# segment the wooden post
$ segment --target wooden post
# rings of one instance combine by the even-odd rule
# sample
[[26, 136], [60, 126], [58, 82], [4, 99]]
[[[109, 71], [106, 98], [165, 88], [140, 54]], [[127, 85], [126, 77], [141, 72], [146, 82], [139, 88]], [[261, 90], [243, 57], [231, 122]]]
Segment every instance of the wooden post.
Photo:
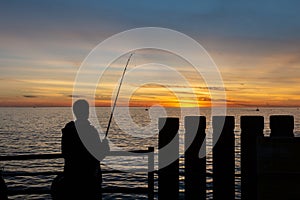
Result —
[[266, 137], [259, 143], [258, 162], [258, 168], [259, 176], [258, 181], [259, 199], [263, 200], [266, 199], [299, 199], [300, 193], [300, 162], [299, 158], [300, 146], [300, 137], [293, 137], [294, 121], [294, 117], [287, 115], [274, 115], [270, 117], [270, 126], [271, 132], [270, 137]]
[[158, 148], [159, 146], [158, 159], [159, 168], [158, 175], [158, 198], [161, 200], [167, 200], [171, 199], [174, 200], [179, 199], [179, 137], [178, 133], [179, 127], [179, 118], [159, 118], [159, 141]]
[[186, 116], [185, 119], [185, 179], [185, 200], [206, 200], [206, 142], [205, 138], [206, 136], [205, 132], [206, 126], [206, 120], [205, 116]]
[[241, 194], [242, 200], [255, 200], [258, 198], [257, 189], [257, 184], [258, 184], [257, 180], [258, 176], [257, 167], [257, 141], [258, 137], [263, 137], [264, 121], [264, 117], [260, 116], [243, 116], [240, 118], [241, 130]]
[[271, 116], [270, 117], [270, 126], [271, 132], [270, 137], [293, 137], [294, 135], [293, 131], [294, 127], [294, 117], [290, 115], [273, 115]]
[[234, 149], [235, 145], [234, 130], [235, 124], [233, 116], [213, 116], [213, 141], [214, 145], [213, 150], [213, 200], [235, 200], [235, 160]]

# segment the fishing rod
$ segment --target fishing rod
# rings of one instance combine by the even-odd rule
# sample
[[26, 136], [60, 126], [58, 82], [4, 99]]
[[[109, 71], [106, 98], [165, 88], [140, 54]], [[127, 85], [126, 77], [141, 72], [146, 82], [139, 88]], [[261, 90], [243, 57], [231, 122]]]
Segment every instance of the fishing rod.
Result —
[[113, 115], [116, 105], [116, 104], [119, 94], [121, 87], [124, 77], [126, 70], [131, 58], [132, 57], [134, 53], [131, 53], [128, 59], [123, 72], [120, 82], [117, 92], [114, 103], [110, 116], [108, 124], [105, 135], [105, 137], [106, 139], [109, 131], [109, 130]]

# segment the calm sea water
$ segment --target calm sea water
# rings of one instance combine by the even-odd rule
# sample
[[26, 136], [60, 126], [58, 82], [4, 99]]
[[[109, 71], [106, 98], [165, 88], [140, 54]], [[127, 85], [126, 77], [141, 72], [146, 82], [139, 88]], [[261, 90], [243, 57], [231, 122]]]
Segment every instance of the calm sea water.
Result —
[[[67, 122], [73, 119], [72, 113], [70, 108], [0, 108], [0, 155], [59, 153], [60, 151], [61, 130]], [[158, 118], [163, 114], [156, 109], [147, 111], [143, 108], [130, 108], [130, 118], [123, 114], [122, 108], [116, 110], [117, 121], [112, 123], [109, 138], [112, 145], [112, 150], [132, 150], [145, 149], [150, 146], [157, 148], [157, 138], [158, 130], [157, 126]], [[240, 173], [239, 155], [240, 149], [239, 145], [240, 137], [239, 118], [243, 115], [260, 115], [265, 117], [265, 135], [269, 134], [269, 115], [284, 114], [293, 115], [295, 118], [295, 135], [300, 137], [300, 112], [299, 108], [261, 108], [259, 112], [255, 111], [255, 108], [231, 108], [227, 110], [227, 115], [235, 116], [236, 120], [236, 127], [235, 131], [236, 139], [236, 174]], [[46, 160], [14, 161], [0, 162], [0, 167], [4, 168], [4, 172], [18, 172], [57, 171], [62, 171], [63, 163], [62, 159], [55, 160]], [[131, 174], [133, 175], [115, 174], [104, 174], [104, 180], [103, 187], [111, 186], [132, 187], [136, 187], [147, 186], [147, 178], [146, 173]], [[49, 188], [54, 176], [37, 176], [33, 177], [21, 176], [14, 177], [4, 176], [5, 180], [9, 188], [14, 189], [19, 189], [29, 187], [36, 187]], [[139, 168], [144, 169], [147, 164], [147, 159], [142, 157], [126, 159], [119, 157], [107, 157], [103, 162], [103, 169], [109, 169], [130, 170], [130, 168]], [[167, 108], [164, 114], [166, 116], [180, 117], [180, 131], [181, 155], [183, 155], [183, 139], [184, 131], [183, 122], [185, 115], [193, 115], [193, 110], [186, 109], [183, 115], [179, 108]], [[101, 128], [106, 128], [110, 112], [110, 108], [96, 108], [98, 118], [93, 120], [98, 120]], [[147, 199], [147, 195], [110, 194], [106, 194], [103, 199]], [[50, 199], [50, 195], [28, 195], [26, 196], [11, 196], [11, 199]], [[212, 172], [212, 156], [210, 152], [207, 157], [207, 172]], [[240, 199], [240, 180], [236, 177], [236, 199]], [[210, 109], [201, 109], [200, 113], [210, 119]], [[212, 179], [207, 177], [208, 188], [212, 187]], [[180, 159], [181, 167], [180, 171], [184, 172], [183, 162], [183, 158]], [[211, 189], [208, 189], [208, 199], [212, 199]], [[211, 142], [211, 136], [208, 134], [207, 140], [209, 145]], [[181, 191], [184, 191], [184, 186], [182, 181], [180, 184]], [[208, 145], [208, 151], [212, 147]]]

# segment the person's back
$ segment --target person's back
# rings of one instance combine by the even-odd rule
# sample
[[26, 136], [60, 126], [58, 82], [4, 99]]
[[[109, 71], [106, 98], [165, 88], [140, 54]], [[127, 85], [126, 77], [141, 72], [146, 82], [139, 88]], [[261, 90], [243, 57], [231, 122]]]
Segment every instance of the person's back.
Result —
[[[62, 153], [65, 160], [64, 171], [64, 175], [71, 178], [74, 174], [77, 177], [89, 177], [94, 176], [98, 173], [100, 173], [100, 168], [99, 161], [91, 155], [83, 144], [80, 138], [76, 129], [78, 125], [77, 120], [76, 122], [70, 121], [62, 130]], [[97, 132], [94, 127], [90, 125], [88, 121], [82, 121], [80, 125], [84, 124], [85, 128], [84, 128], [87, 133], [92, 135], [93, 134], [96, 139], [97, 135]], [[75, 127], [75, 123], [77, 124]]]
[[82, 141], [79, 134], [85, 134], [85, 137], [89, 138], [89, 141], [92, 141], [94, 146], [104, 151], [102, 158], [104, 158], [109, 148], [107, 140], [101, 142], [97, 131], [90, 123], [88, 119], [89, 115], [89, 104], [84, 100], [77, 100], [73, 106], [73, 111], [77, 119], [68, 123], [65, 126], [62, 130], [62, 135], [61, 148], [63, 157], [65, 162], [64, 165], [64, 171], [63, 176], [57, 185], [61, 185], [63, 189], [57, 192], [60, 197], [55, 199], [101, 199], [101, 191], [102, 175], [99, 161], [87, 150]]

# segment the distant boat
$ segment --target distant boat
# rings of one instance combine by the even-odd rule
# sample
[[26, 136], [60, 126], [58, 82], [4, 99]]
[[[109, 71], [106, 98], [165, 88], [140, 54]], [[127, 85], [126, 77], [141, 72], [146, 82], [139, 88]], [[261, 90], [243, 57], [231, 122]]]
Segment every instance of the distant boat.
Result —
[[148, 108], [146, 108], [145, 111], [148, 111]]
[[257, 108], [256, 111], [259, 111], [259, 108]]

